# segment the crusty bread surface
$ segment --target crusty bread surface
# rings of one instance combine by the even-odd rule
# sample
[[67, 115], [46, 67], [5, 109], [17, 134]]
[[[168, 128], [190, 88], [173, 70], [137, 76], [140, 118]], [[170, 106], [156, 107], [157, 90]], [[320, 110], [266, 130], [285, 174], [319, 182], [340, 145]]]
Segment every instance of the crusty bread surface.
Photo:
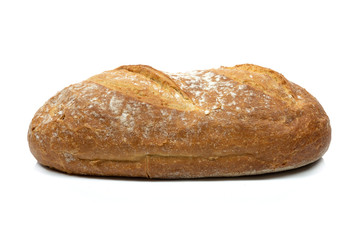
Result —
[[319, 102], [304, 89], [289, 81], [282, 75], [270, 69], [249, 64], [172, 74], [160, 71], [145, 65], [126, 65], [94, 76], [82, 82], [67, 87], [46, 102], [36, 113], [29, 127], [28, 136], [30, 150], [40, 164], [71, 174], [107, 176], [117, 176], [172, 179], [252, 175], [287, 170], [303, 166], [320, 159], [327, 150], [330, 143], [331, 133], [329, 119]]

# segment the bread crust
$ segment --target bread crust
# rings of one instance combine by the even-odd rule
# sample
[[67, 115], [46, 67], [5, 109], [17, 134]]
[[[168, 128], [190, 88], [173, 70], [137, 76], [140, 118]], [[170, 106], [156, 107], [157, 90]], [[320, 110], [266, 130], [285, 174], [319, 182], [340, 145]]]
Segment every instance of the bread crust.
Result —
[[331, 131], [329, 119], [318, 101], [305, 90], [273, 70], [249, 64], [176, 74], [165, 73], [144, 65], [134, 65], [124, 66], [94, 76], [83, 82], [69, 86], [58, 93], [44, 104], [36, 113], [29, 127], [28, 138], [30, 149], [40, 164], [71, 174], [175, 179], [250, 175], [281, 171], [300, 167], [318, 160], [328, 149], [331, 137]]

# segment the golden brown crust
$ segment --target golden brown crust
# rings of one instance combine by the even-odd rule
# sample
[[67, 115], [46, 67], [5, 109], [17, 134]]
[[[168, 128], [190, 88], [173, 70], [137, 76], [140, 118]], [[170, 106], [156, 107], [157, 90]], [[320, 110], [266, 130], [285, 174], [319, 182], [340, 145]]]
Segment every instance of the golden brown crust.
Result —
[[331, 131], [328, 117], [318, 101], [302, 88], [286, 80], [284, 76], [272, 70], [254, 65], [246, 64], [232, 67], [172, 74], [164, 73], [144, 65], [123, 66], [111, 71], [107, 71], [80, 83], [69, 86], [50, 99], [35, 115], [31, 123], [28, 135], [29, 145], [33, 154], [41, 164], [72, 174], [158, 178], [189, 178], [249, 175], [280, 171], [306, 165], [319, 159], [326, 151], [330, 143]]

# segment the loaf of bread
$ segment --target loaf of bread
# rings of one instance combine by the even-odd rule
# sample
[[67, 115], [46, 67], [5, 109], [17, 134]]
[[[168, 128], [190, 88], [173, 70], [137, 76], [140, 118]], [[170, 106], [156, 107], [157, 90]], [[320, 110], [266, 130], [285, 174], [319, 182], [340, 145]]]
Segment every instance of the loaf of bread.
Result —
[[250, 175], [274, 172], [297, 168], [318, 160], [327, 150], [330, 142], [331, 134], [329, 119], [319, 102], [304, 89], [289, 81], [282, 75], [270, 69], [248, 64], [172, 74], [159, 71], [146, 65], [133, 65], [123, 66], [94, 76], [80, 83], [72, 85], [59, 92], [42, 106], [35, 115], [29, 127], [28, 136], [30, 150], [40, 164], [71, 174], [175, 179]]

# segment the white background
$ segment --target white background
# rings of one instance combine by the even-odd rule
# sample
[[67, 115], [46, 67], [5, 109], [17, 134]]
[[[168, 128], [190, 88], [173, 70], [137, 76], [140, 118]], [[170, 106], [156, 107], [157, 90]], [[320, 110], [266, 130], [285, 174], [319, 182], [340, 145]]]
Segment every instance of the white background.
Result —
[[[357, 1], [176, 1], [1, 1], [0, 6], [0, 96], [1, 112], [0, 137], [1, 155], [0, 239], [327, 239], [360, 239], [359, 226], [360, 219], [359, 174], [359, 116], [360, 16]], [[72, 176], [48, 170], [38, 165], [28, 149], [27, 140], [27, 129], [36, 110], [49, 98], [66, 86], [84, 80], [93, 75], [126, 64], [148, 64], [160, 70], [174, 72], [230, 66], [244, 63], [252, 63], [271, 68], [282, 73], [290, 80], [304, 87], [318, 99], [330, 117], [333, 133], [330, 149], [318, 163], [295, 171], [254, 177], [176, 181], [157, 181], [110, 178], [92, 178]]]

